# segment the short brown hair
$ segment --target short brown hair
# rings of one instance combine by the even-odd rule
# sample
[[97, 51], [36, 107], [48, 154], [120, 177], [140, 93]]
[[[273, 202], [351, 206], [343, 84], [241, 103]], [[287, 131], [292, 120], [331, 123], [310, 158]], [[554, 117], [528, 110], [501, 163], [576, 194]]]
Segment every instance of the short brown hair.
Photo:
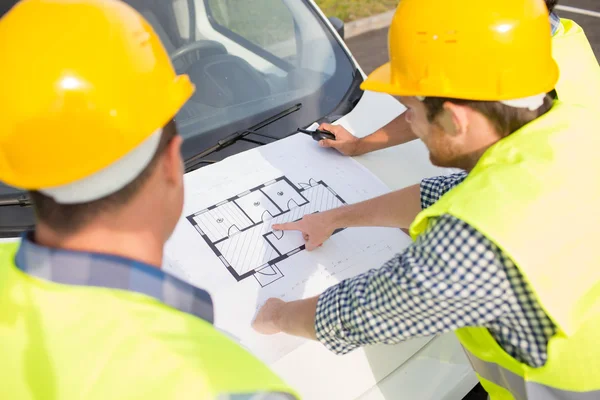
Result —
[[551, 109], [553, 104], [552, 100], [548, 94], [544, 100], [544, 104], [536, 110], [532, 111], [522, 108], [517, 108], [509, 106], [499, 102], [487, 101], [477, 101], [460, 99], [433, 97], [428, 97], [423, 101], [427, 110], [427, 115], [429, 122], [433, 122], [442, 111], [444, 103], [449, 102], [458, 105], [464, 105], [478, 112], [486, 117], [493, 125], [501, 137], [505, 137], [516, 131], [532, 121], [543, 115]]
[[553, 11], [559, 0], [545, 0], [546, 5], [548, 9], [549, 13], [553, 12]]
[[30, 197], [38, 220], [44, 223], [59, 233], [72, 233], [80, 229], [100, 214], [104, 212], [117, 209], [127, 203], [136, 195], [152, 173], [159, 159], [177, 133], [175, 121], [171, 120], [164, 128], [156, 152], [147, 166], [134, 180], [118, 191], [100, 199], [85, 203], [75, 204], [59, 204], [52, 198], [38, 191], [29, 192]]

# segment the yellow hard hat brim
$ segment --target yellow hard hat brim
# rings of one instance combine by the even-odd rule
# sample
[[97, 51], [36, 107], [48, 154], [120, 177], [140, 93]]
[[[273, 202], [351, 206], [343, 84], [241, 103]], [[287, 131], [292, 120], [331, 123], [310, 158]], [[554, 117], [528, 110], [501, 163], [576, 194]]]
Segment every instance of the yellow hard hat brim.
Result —
[[419, 93], [414, 93], [415, 90], [412, 90], [404, 85], [401, 85], [397, 82], [392, 82], [392, 67], [391, 62], [389, 62], [379, 67], [369, 75], [365, 81], [361, 85], [361, 89], [367, 91], [379, 92], [397, 96], [412, 96], [419, 95]]
[[[531, 92], [523, 79], [522, 89], [522, 93], [515, 90], [508, 91], [502, 96], [496, 93], [488, 93], [484, 89], [480, 91], [474, 90], [461, 92], [452, 88], [448, 88], [426, 89], [419, 87], [409, 80], [393, 79], [392, 63], [388, 62], [373, 71], [361, 85], [361, 89], [365, 91], [379, 92], [395, 96], [423, 96], [428, 97], [432, 96], [443, 97], [448, 97], [489, 101], [499, 101], [531, 96]], [[559, 75], [559, 69], [555, 60], [550, 59], [546, 66], [544, 76], [538, 80], [546, 82], [539, 84], [540, 88], [536, 93], [550, 92], [554, 87]]]

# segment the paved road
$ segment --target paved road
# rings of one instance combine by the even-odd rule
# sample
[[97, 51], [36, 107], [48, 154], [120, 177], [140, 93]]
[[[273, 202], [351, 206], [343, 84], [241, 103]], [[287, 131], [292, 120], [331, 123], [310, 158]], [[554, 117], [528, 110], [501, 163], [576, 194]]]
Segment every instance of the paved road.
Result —
[[[347, 43], [356, 58], [366, 73], [370, 73], [377, 67], [388, 61], [387, 38], [387, 28], [370, 32], [348, 39]], [[575, 21], [582, 26], [593, 48], [598, 59], [600, 60], [600, 18], [592, 16], [557, 10], [557, 14], [561, 17], [571, 19]], [[591, 11], [600, 12], [600, 0], [561, 0], [559, 4]]]

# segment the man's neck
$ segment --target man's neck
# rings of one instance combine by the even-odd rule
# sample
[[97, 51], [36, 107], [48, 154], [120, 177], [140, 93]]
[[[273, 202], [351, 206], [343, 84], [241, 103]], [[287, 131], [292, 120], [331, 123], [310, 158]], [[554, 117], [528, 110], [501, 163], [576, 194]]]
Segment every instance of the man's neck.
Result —
[[44, 224], [37, 224], [35, 232], [35, 243], [48, 247], [70, 250], [114, 255], [136, 260], [160, 268], [162, 264], [164, 242], [155, 234], [146, 230], [137, 231], [133, 230], [109, 229], [101, 227], [89, 227], [70, 235], [59, 234]]
[[488, 145], [469, 154], [463, 156], [454, 163], [453, 167], [456, 168], [461, 169], [467, 172], [471, 172], [472, 169], [476, 166], [480, 159], [483, 155], [494, 143]]

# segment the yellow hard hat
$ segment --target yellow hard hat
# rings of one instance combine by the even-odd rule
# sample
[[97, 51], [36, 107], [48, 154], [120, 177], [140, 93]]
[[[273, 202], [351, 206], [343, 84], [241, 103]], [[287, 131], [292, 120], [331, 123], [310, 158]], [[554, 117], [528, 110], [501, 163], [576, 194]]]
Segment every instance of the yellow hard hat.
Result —
[[[172, 119], [196, 89], [187, 76], [177, 76], [166, 51], [149, 23], [134, 9], [119, 0], [22, 0], [0, 20], [0, 181], [19, 188], [33, 190], [61, 187], [91, 176], [123, 159], [145, 143], [150, 150], [157, 146], [156, 133]], [[149, 154], [134, 154], [138, 164], [148, 161]], [[137, 165], [137, 173], [144, 168]], [[112, 189], [106, 186], [105, 193]]]
[[558, 68], [551, 51], [551, 29], [547, 9], [543, 0], [506, 0], [500, 1], [478, 0], [400, 0], [389, 31], [389, 50], [390, 62], [375, 70], [362, 85], [362, 89], [402, 96], [445, 97], [489, 101], [519, 99], [551, 92], [558, 79]]

